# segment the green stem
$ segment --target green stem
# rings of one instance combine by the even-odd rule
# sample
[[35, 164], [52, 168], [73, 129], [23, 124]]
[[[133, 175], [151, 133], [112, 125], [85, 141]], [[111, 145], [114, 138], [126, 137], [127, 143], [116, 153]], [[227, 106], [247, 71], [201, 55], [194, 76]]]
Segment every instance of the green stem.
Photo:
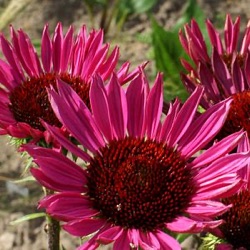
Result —
[[48, 230], [47, 232], [48, 236], [48, 250], [60, 250], [60, 226], [59, 221], [56, 220], [48, 215], [47, 214]]
[[[60, 250], [60, 225], [59, 221], [58, 221], [47, 214], [47, 226], [48, 244], [48, 250]], [[45, 194], [48, 195], [53, 194], [53, 191], [46, 189], [44, 189]]]

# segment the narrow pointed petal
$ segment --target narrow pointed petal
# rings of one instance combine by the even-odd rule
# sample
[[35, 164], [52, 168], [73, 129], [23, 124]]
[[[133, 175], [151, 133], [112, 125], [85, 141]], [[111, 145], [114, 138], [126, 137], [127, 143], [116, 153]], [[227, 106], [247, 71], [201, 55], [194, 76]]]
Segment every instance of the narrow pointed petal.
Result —
[[87, 236], [98, 231], [100, 229], [105, 225], [105, 221], [100, 219], [92, 219], [88, 218], [90, 219], [85, 219], [73, 221], [68, 223], [63, 226], [63, 229], [75, 236], [84, 237], [82, 236]]
[[211, 43], [217, 50], [219, 54], [222, 54], [223, 52], [223, 48], [219, 33], [219, 32], [216, 31], [210, 20], [207, 20], [206, 23], [206, 25], [209, 36]]
[[46, 211], [48, 213], [55, 218], [65, 221], [70, 221], [80, 219], [85, 219], [96, 216], [100, 212], [98, 211], [90, 208], [92, 204], [90, 200], [82, 195], [77, 193], [60, 193], [52, 196], [49, 200], [41, 201], [40, 203], [40, 207], [47, 207], [47, 202], [49, 205]]
[[140, 75], [134, 79], [130, 84], [127, 90], [126, 94], [128, 106], [128, 131], [129, 135], [136, 137], [142, 137], [144, 133], [143, 128], [145, 112], [146, 100], [146, 94], [144, 84], [145, 84], [142, 75]]
[[102, 243], [103, 244], [108, 244], [114, 241], [118, 238], [119, 238], [123, 231], [123, 228], [118, 226], [113, 226], [115, 227], [111, 227], [111, 228], [106, 230], [98, 235], [98, 241]]
[[42, 36], [41, 47], [41, 58], [44, 70], [46, 71], [44, 72], [50, 72], [52, 63], [52, 45], [51, 41], [49, 37], [48, 26], [48, 24], [47, 23], [44, 27]]
[[197, 109], [198, 105], [203, 93], [203, 89], [198, 87], [197, 87], [194, 93], [189, 98], [182, 107], [175, 120], [173, 126], [172, 132], [169, 139], [169, 145], [173, 145], [177, 144], [180, 138], [181, 138], [188, 128], [193, 119]]
[[1, 45], [2, 51], [8, 62], [14, 70], [13, 71], [13, 75], [16, 81], [19, 82], [23, 81], [24, 80], [24, 76], [19, 63], [10, 45], [6, 39], [5, 39], [3, 35], [1, 35], [0, 38]]
[[172, 237], [169, 235], [159, 230], [158, 229], [155, 233], [156, 238], [157, 236], [158, 241], [160, 244], [161, 249], [167, 250], [171, 250], [173, 249], [177, 250], [181, 250], [181, 247], [177, 240]]
[[185, 156], [188, 157], [192, 156], [196, 152], [208, 143], [220, 130], [226, 119], [226, 116], [229, 110], [230, 106], [231, 100], [226, 101], [215, 105], [209, 109], [198, 118], [186, 131], [183, 137], [179, 142], [179, 146]]
[[[242, 131], [239, 131], [223, 139], [208, 149], [203, 153], [196, 158], [194, 160], [191, 164], [192, 166], [196, 168], [200, 168], [202, 166], [210, 163], [232, 151], [238, 144], [240, 140], [241, 140], [243, 135]], [[241, 152], [244, 152], [244, 150], [241, 150]]]
[[227, 96], [229, 96], [234, 93], [235, 93], [235, 88], [232, 82], [231, 76], [227, 67], [225, 63], [221, 58], [216, 49], [213, 49], [212, 60], [212, 64], [213, 70], [216, 76], [220, 82], [223, 89]]
[[68, 150], [73, 154], [78, 157], [79, 157], [86, 162], [89, 162], [91, 158], [90, 157], [87, 153], [82, 150], [69, 141], [61, 132], [58, 128], [50, 126], [49, 124], [43, 123], [43, 124], [49, 132], [60, 144], [62, 146]]
[[114, 131], [116, 138], [120, 138], [118, 139], [124, 138], [126, 130], [127, 124], [128, 115], [127, 114], [127, 102], [124, 90], [120, 87], [118, 80], [114, 74], [110, 80], [108, 92], [109, 108]]
[[163, 76], [160, 74], [158, 74], [153, 88], [151, 90], [149, 95], [147, 99], [146, 110], [146, 116], [147, 136], [150, 138], [154, 138], [157, 132], [158, 127], [160, 120], [161, 115], [162, 113], [163, 101], [163, 97], [162, 93], [163, 89]]
[[104, 84], [100, 76], [97, 75], [93, 77], [93, 79], [90, 90], [91, 102], [91, 106], [93, 114], [93, 116], [100, 129], [102, 130], [104, 135], [108, 141], [112, 140], [114, 137], [113, 131], [111, 125], [111, 120], [107, 95], [106, 89], [104, 88]]
[[[49, 91], [49, 95], [51, 104], [54, 111], [58, 118], [79, 142], [90, 150], [95, 151], [104, 144], [102, 136], [97, 128], [95, 123], [89, 110], [77, 94], [66, 84], [59, 80], [58, 83], [58, 88], [60, 95], [53, 91]], [[79, 127], [83, 128], [81, 130], [77, 129]]]
[[62, 48], [62, 58], [61, 62], [60, 69], [62, 72], [66, 71], [69, 64], [69, 62], [71, 55], [73, 43], [73, 29], [71, 25], [67, 32], [64, 38]]
[[52, 52], [53, 70], [56, 72], [60, 72], [60, 68], [62, 57], [63, 55], [61, 54], [62, 50], [62, 44], [63, 40], [62, 27], [61, 23], [59, 23], [56, 28], [55, 31], [54, 38], [53, 36], [52, 48]]

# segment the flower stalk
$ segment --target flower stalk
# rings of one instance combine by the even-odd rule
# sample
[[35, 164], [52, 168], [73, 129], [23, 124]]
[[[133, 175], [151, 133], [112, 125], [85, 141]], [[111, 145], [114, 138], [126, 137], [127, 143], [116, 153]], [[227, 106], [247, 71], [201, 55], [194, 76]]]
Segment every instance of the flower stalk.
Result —
[[[58, 221], [49, 215], [47, 213], [46, 217], [47, 221], [47, 225], [46, 230], [48, 237], [48, 250], [60, 250], [60, 225], [59, 221]], [[48, 189], [44, 189], [45, 196], [46, 195], [50, 195], [54, 193], [54, 192]]]

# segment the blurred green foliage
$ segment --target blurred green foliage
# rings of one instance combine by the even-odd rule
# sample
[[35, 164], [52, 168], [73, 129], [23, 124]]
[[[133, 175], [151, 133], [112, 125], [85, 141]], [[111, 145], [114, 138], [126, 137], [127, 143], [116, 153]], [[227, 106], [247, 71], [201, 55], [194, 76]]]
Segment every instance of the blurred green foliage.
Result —
[[100, 24], [99, 23], [98, 27], [103, 28], [104, 32], [108, 33], [112, 24], [114, 25], [117, 33], [121, 30], [125, 22], [129, 16], [134, 14], [149, 13], [152, 8], [157, 4], [158, 0], [84, 0], [88, 11], [89, 16], [91, 20], [93, 28], [95, 26], [94, 9], [97, 5], [101, 9], [102, 13]]

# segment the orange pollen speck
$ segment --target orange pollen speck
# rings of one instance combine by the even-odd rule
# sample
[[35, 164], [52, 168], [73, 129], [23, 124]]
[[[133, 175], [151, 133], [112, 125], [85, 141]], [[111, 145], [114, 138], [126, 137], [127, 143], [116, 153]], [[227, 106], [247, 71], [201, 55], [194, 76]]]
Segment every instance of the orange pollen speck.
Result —
[[23, 122], [29, 124], [32, 128], [37, 129], [44, 131], [45, 129], [40, 122], [40, 118], [51, 125], [61, 127], [61, 123], [59, 121], [56, 117], [51, 107], [48, 97], [46, 88], [52, 85], [56, 90], [56, 79], [59, 78], [70, 85], [74, 89], [89, 108], [90, 108], [89, 91], [90, 86], [82, 81], [80, 77], [73, 77], [66, 73], [57, 74], [55, 73], [45, 73], [47, 74], [42, 74], [38, 77], [33, 77], [28, 79], [24, 82], [18, 86], [11, 92], [9, 97], [10, 101], [9, 107], [13, 114], [13, 115], [17, 122]]
[[220, 226], [220, 230], [224, 233], [224, 239], [234, 247], [234, 249], [244, 248], [246, 249], [250, 249], [250, 240], [249, 242], [250, 236], [250, 194], [249, 190], [245, 190], [229, 198], [221, 200], [226, 205], [232, 204], [232, 208], [229, 209], [228, 212], [224, 213], [219, 219], [223, 219], [225, 222]]
[[93, 202], [94, 208], [100, 211], [101, 216], [109, 221], [113, 224], [126, 228], [134, 228], [149, 231], [164, 226], [164, 223], [171, 222], [185, 211], [188, 206], [195, 191], [195, 184], [193, 180], [193, 174], [187, 166], [184, 158], [175, 150], [161, 143], [148, 139], [132, 138], [128, 137], [120, 140], [114, 140], [104, 147], [94, 156], [87, 169], [89, 174], [88, 183], [89, 195]]

